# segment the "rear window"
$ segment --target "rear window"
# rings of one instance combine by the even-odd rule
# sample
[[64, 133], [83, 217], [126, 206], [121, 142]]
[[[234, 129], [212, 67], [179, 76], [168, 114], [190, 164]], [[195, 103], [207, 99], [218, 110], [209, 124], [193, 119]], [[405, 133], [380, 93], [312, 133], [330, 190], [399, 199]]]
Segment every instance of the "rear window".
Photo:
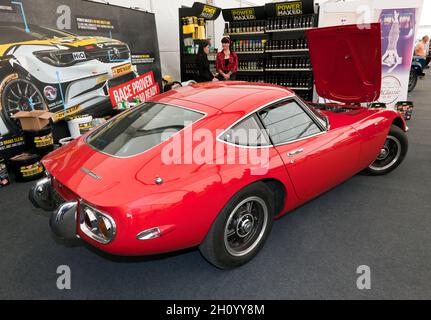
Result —
[[147, 103], [130, 110], [96, 130], [88, 136], [86, 142], [92, 147], [101, 152], [118, 157], [130, 157], [142, 153], [159, 144], [167, 140], [173, 135], [195, 122], [204, 117], [203, 113], [175, 106], [157, 103]]

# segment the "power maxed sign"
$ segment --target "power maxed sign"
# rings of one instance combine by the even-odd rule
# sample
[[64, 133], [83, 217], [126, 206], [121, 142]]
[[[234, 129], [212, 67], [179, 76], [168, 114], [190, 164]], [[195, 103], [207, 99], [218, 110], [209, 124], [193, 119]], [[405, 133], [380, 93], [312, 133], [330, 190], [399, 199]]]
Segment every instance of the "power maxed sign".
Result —
[[156, 95], [160, 93], [159, 85], [155, 81], [154, 76], [152, 71], [147, 73], [130, 81], [115, 87], [110, 88], [109, 92], [111, 103], [114, 107], [124, 101], [128, 101], [136, 98], [143, 102]]
[[256, 20], [255, 8], [245, 8], [243, 9], [232, 9], [231, 12], [232, 17], [234, 21], [252, 20]]
[[277, 3], [276, 6], [276, 12], [277, 16], [283, 16], [298, 15], [303, 14], [303, 8], [302, 1], [297, 1], [295, 2], [291, 2]]

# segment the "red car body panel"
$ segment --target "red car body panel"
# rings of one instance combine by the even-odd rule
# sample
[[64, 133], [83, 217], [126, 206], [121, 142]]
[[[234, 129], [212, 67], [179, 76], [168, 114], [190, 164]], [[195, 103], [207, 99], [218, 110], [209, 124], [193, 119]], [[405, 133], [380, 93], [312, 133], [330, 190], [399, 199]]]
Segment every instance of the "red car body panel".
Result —
[[364, 103], [377, 101], [380, 95], [381, 83], [381, 28], [379, 23], [365, 25], [358, 25], [340, 26], [307, 30], [307, 36], [311, 59], [313, 63], [313, 69], [315, 77], [315, 83], [316, 89], [320, 97], [336, 101], [347, 103]]
[[[330, 123], [330, 128], [318, 135], [280, 146], [272, 146], [267, 149], [269, 156], [268, 170], [259, 175], [253, 174], [253, 165], [247, 162], [241, 165], [239, 147], [214, 139], [210, 147], [214, 150], [221, 148], [223, 156], [230, 152], [236, 152], [236, 164], [217, 164], [218, 154], [214, 153], [211, 163], [174, 164], [164, 165], [161, 155], [175, 138], [182, 138], [203, 127], [216, 136], [244, 117], [264, 106], [283, 99], [296, 99], [292, 91], [278, 86], [232, 82], [199, 84], [168, 92], [155, 97], [152, 101], [183, 107], [203, 112], [207, 115], [161, 144], [141, 154], [127, 158], [117, 158], [96, 151], [87, 144], [85, 136], [53, 152], [44, 159], [43, 163], [54, 179], [54, 188], [67, 200], [80, 199], [111, 216], [117, 225], [115, 239], [108, 244], [101, 244], [84, 235], [77, 223], [77, 232], [80, 237], [101, 250], [118, 255], [143, 255], [161, 253], [197, 246], [203, 241], [222, 208], [239, 190], [255, 182], [272, 180], [281, 183], [286, 194], [283, 207], [276, 213], [278, 217], [337, 185], [364, 169], [376, 159], [392, 124], [396, 122], [406, 129], [404, 121], [397, 112], [390, 110], [350, 107], [352, 111], [341, 113], [323, 111]], [[143, 241], [137, 239], [138, 232], [159, 226], [163, 235], [159, 238]], [[201, 142], [196, 140], [181, 153], [182, 157], [196, 149]], [[287, 153], [300, 148], [305, 151], [293, 157], [287, 157]], [[84, 168], [102, 178], [96, 179], [82, 170]], [[163, 184], [156, 184], [155, 177], [163, 177]]]

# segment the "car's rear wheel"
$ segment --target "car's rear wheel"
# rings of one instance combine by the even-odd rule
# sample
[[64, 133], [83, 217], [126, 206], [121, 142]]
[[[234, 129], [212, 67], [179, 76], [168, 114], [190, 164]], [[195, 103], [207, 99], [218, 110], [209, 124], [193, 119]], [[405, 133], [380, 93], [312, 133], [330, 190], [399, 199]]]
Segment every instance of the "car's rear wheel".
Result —
[[415, 88], [417, 84], [418, 80], [418, 76], [417, 72], [413, 69], [411, 69], [410, 74], [409, 82], [408, 87], [408, 92], [412, 92]]
[[213, 224], [206, 238], [199, 248], [203, 256], [212, 264], [221, 269], [228, 269], [240, 266], [250, 261], [259, 251], [262, 247], [271, 229], [274, 218], [274, 197], [272, 192], [265, 183], [259, 182], [246, 187], [234, 196], [225, 206]]
[[374, 175], [383, 175], [388, 173], [396, 169], [403, 161], [407, 153], [408, 149], [408, 141], [406, 133], [402, 129], [398, 127], [393, 125], [390, 130], [389, 134], [383, 146], [377, 159], [368, 167], [367, 172]]
[[20, 111], [46, 110], [46, 105], [41, 92], [33, 83], [19, 75], [18, 73], [12, 73], [3, 78], [0, 83], [0, 106], [1, 116], [4, 122], [10, 131], [16, 131], [19, 127], [16, 121], [11, 118], [12, 115]]

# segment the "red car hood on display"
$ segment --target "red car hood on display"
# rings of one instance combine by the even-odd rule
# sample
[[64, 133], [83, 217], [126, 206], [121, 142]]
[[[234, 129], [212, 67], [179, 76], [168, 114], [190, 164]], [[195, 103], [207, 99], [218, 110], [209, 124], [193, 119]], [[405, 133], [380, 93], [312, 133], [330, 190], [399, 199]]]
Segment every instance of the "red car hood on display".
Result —
[[320, 97], [344, 103], [362, 103], [375, 101], [380, 97], [381, 83], [381, 28], [379, 23], [365, 25], [354, 25], [330, 27], [307, 30], [307, 36], [317, 92]]

